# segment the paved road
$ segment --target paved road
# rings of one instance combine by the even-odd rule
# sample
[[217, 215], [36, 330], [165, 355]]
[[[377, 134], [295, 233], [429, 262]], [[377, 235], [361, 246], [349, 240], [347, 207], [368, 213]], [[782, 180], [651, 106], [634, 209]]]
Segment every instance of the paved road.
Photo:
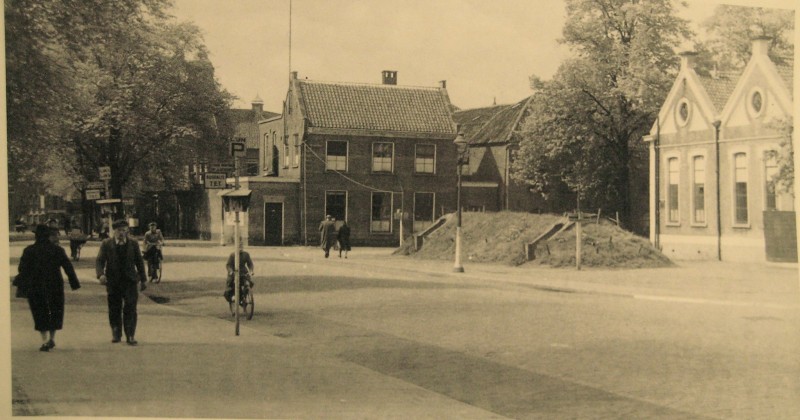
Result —
[[[165, 281], [148, 289], [140, 307], [139, 348], [110, 344], [102, 287], [90, 280], [95, 247], [88, 247], [77, 269], [86, 287], [68, 295], [66, 327], [57, 338], [58, 348], [42, 354], [24, 301], [11, 301], [13, 408], [16, 415], [254, 418], [793, 418], [800, 410], [800, 297], [795, 267], [711, 263], [655, 270], [558, 270], [467, 264], [467, 275], [450, 274], [451, 263], [391, 257], [385, 249], [359, 249], [346, 260], [321, 258], [319, 250], [306, 248], [252, 248], [257, 274], [255, 319], [243, 322], [239, 337], [221, 295], [227, 249], [192, 242], [166, 249]], [[22, 244], [11, 247], [13, 271]]]

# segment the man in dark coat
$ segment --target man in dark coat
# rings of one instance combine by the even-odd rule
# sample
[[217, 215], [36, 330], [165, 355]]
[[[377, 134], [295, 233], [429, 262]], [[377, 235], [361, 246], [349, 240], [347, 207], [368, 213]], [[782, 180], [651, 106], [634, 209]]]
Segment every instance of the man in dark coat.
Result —
[[[126, 336], [126, 343], [133, 346], [138, 344], [134, 338], [137, 324], [137, 305], [139, 290], [143, 291], [146, 287], [146, 280], [142, 255], [138, 243], [134, 240], [128, 240], [128, 223], [122, 219], [111, 224], [114, 230], [113, 237], [107, 239], [102, 242], [96, 261], [96, 273], [100, 283], [106, 285], [109, 314], [109, 320], [112, 331], [112, 343], [120, 342], [123, 329]], [[140, 282], [140, 290], [136, 285]]]
[[320, 235], [320, 247], [324, 250], [325, 254], [325, 258], [329, 258], [329, 250], [333, 247], [336, 240], [336, 235], [335, 220], [331, 215], [327, 215], [325, 219], [321, 222], [319, 227]]
[[63, 326], [64, 310], [64, 282], [61, 273], [62, 268], [66, 273], [72, 290], [80, 289], [80, 283], [64, 249], [50, 241], [51, 229], [44, 225], [37, 225], [35, 232], [35, 243], [25, 248], [19, 263], [18, 269], [19, 273], [15, 282], [27, 295], [29, 306], [33, 317], [35, 329], [40, 332], [43, 343], [39, 350], [48, 351], [55, 347], [54, 337], [57, 330], [61, 330]]

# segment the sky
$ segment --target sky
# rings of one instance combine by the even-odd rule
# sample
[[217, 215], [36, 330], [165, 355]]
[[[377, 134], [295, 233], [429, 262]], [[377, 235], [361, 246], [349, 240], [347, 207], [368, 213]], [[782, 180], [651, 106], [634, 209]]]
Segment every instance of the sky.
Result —
[[[564, 59], [570, 56], [568, 48], [558, 43], [565, 19], [564, 0], [291, 0], [291, 36], [290, 40], [290, 0], [176, 0], [172, 13], [178, 20], [194, 22], [201, 30], [219, 81], [224, 88], [239, 98], [233, 105], [237, 108], [249, 108], [256, 95], [263, 100], [265, 110], [279, 112], [287, 90], [290, 71], [298, 71], [298, 77], [312, 80], [360, 83], [381, 83], [382, 70], [398, 71], [398, 84], [409, 86], [438, 86], [439, 80], [446, 80], [448, 93], [453, 104], [463, 109], [518, 102], [530, 94], [529, 78], [532, 74], [549, 80]], [[680, 14], [695, 25], [710, 16], [718, 0], [690, 0]], [[789, 4], [782, 0], [756, 0], [761, 5], [774, 7]], [[754, 5], [754, 0], [726, 0], [732, 3]]]

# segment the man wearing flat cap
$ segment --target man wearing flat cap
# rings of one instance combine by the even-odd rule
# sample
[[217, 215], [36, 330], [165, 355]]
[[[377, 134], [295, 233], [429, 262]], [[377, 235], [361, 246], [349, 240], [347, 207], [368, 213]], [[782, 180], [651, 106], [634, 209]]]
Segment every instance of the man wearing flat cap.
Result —
[[109, 320], [112, 331], [112, 343], [120, 342], [123, 330], [126, 337], [126, 344], [134, 346], [138, 344], [135, 338], [137, 319], [137, 304], [139, 291], [146, 289], [146, 279], [143, 259], [138, 243], [128, 238], [129, 224], [123, 220], [118, 220], [112, 224], [113, 236], [103, 241], [100, 247], [96, 262], [96, 273], [100, 283], [106, 285], [109, 314]]

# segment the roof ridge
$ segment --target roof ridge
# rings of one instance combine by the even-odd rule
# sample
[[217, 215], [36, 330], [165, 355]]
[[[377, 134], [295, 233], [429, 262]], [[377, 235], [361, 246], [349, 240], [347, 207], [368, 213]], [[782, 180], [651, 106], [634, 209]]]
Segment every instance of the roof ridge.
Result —
[[390, 85], [378, 83], [350, 82], [321, 81], [318, 80], [298, 79], [298, 82], [303, 83], [307, 83], [326, 84], [344, 86], [357, 86], [374, 87], [394, 89], [421, 89], [438, 90], [443, 88], [434, 86], [423, 86], [401, 85]]

